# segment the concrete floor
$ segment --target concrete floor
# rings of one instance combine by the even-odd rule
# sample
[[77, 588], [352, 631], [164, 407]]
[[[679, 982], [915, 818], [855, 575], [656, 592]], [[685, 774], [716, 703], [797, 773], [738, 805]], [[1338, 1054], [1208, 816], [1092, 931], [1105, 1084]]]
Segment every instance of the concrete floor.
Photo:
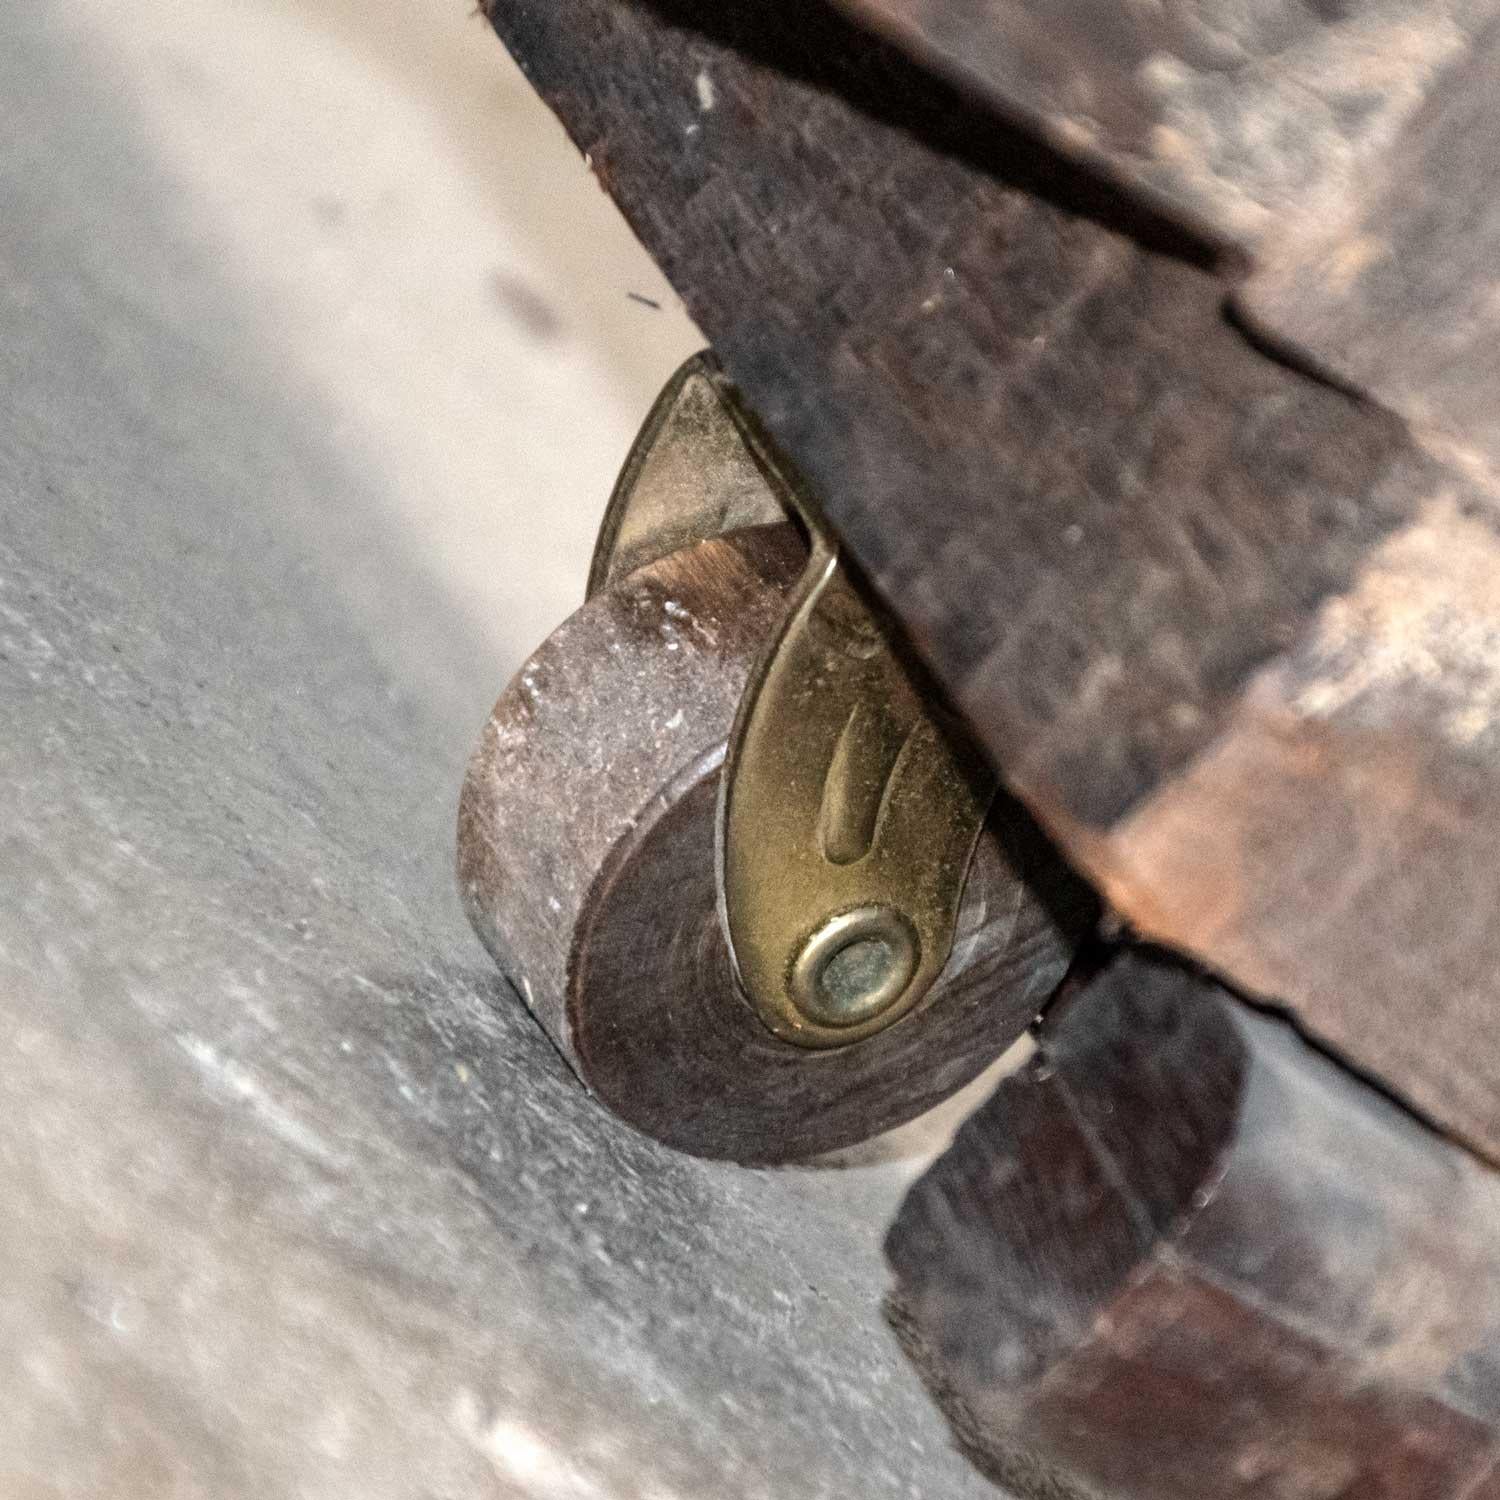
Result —
[[[578, 601], [595, 526], [628, 443], [650, 401], [675, 366], [704, 343], [679, 302], [473, 7], [457, 0], [142, 0], [129, 6], [57, 7], [82, 49], [113, 77], [139, 142], [174, 189], [174, 253], [204, 252], [244, 291], [260, 352], [325, 412], [331, 440], [354, 461], [379, 472], [389, 531], [494, 646], [494, 688]], [[221, 310], [200, 306], [193, 317], [212, 322]]]
[[579, 599], [592, 530], [623, 452], [655, 388], [697, 339], [650, 266], [479, 22], [445, 0], [139, 0], [131, 6], [13, 5], [0, 62], [0, 972], [0, 1494], [8, 1500], [468, 1500], [722, 1500], [985, 1496], [882, 1323], [879, 1237], [897, 1194], [941, 1129], [890, 1159], [823, 1171], [747, 1172], [673, 1156], [617, 1125], [583, 1095], [465, 929], [452, 884], [452, 823], [460, 769], [489, 703], [521, 656]]

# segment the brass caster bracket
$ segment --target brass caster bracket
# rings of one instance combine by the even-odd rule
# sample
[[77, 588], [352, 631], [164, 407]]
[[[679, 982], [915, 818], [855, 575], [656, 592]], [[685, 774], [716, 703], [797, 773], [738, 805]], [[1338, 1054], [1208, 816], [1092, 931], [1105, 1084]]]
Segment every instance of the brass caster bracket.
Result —
[[705, 354], [680, 371], [649, 417], [608, 508], [591, 570], [590, 593], [648, 561], [740, 527], [793, 518], [808, 537], [809, 557], [783, 616], [752, 669], [729, 741], [715, 830], [719, 912], [740, 988], [760, 1019], [777, 1037], [811, 1049], [849, 1045], [882, 1030], [921, 1004], [949, 957], [969, 863], [995, 789], [995, 778], [955, 724], [940, 721], [919, 691], [880, 619], [851, 577], [812, 501]]
[[979, 1074], [1032, 1022], [1094, 918], [1091, 895], [1050, 879], [1039, 886], [1039, 835], [1019, 807], [1002, 796], [958, 725], [950, 724], [849, 570], [815, 508], [707, 356], [681, 370], [650, 414], [604, 518], [585, 604], [543, 642], [500, 696], [478, 740], [460, 799], [457, 858], [462, 897], [477, 933], [558, 1048], [601, 1102], [651, 1137], [699, 1155], [751, 1162], [799, 1161], [864, 1140], [927, 1111]]

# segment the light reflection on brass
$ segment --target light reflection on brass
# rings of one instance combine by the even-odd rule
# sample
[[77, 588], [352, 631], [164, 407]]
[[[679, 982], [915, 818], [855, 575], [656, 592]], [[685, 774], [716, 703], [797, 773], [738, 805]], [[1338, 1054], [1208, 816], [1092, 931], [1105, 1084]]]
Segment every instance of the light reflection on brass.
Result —
[[608, 505], [594, 549], [587, 590], [591, 598], [611, 580], [690, 545], [741, 528], [786, 521], [786, 509], [755, 458], [730, 410], [734, 396], [710, 355], [700, 353], [682, 366], [659, 396], [632, 447]]
[[921, 1002], [947, 960], [972, 851], [994, 793], [994, 777], [958, 730], [941, 727], [914, 687], [879, 620], [849, 578], [815, 510], [707, 354], [680, 369], [647, 418], [607, 510], [591, 568], [588, 591], [681, 547], [742, 527], [798, 518], [809, 535], [812, 550], [780, 631], [768, 643], [748, 686], [729, 745], [721, 789], [717, 846], [720, 913], [741, 987], [758, 1016], [779, 1037], [813, 1049], [852, 1044], [890, 1025]]
[[[778, 1036], [808, 1047], [848, 1046], [888, 1026], [918, 1005], [947, 961], [972, 851], [994, 793], [994, 778], [977, 754], [936, 723], [826, 539], [815, 528], [813, 553], [781, 632], [768, 646], [750, 683], [731, 738], [721, 790], [719, 841], [721, 911], [742, 988], [764, 1021]], [[829, 996], [816, 985], [843, 936], [845, 946], [878, 940], [886, 947], [884, 963], [868, 950], [847, 970], [866, 976], [867, 994]]]

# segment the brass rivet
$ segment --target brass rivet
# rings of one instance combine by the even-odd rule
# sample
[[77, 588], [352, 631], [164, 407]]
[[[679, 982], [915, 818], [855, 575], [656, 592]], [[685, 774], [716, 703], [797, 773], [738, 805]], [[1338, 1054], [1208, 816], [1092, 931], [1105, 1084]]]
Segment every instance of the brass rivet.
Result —
[[894, 908], [871, 905], [835, 916], [823, 924], [804, 944], [792, 967], [791, 988], [797, 1006], [813, 1023], [833, 1027], [858, 1026], [877, 1017], [901, 1000], [918, 968], [919, 946], [913, 926]]

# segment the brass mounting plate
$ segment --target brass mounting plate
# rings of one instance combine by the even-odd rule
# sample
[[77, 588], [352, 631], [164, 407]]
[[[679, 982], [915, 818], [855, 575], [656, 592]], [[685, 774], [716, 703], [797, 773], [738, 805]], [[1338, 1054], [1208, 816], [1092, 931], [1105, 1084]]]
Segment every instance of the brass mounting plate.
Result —
[[885, 1028], [918, 1005], [947, 962], [971, 854], [995, 791], [994, 775], [951, 726], [939, 725], [827, 539], [814, 530], [814, 550], [782, 629], [768, 646], [742, 702], [722, 781], [718, 842], [721, 912], [743, 989], [775, 1034], [809, 1048], [849, 1045]]
[[720, 914], [741, 989], [767, 1028], [785, 1040], [813, 1049], [851, 1045], [887, 1027], [920, 1004], [947, 961], [970, 860], [995, 789], [994, 776], [957, 726], [940, 720], [915, 686], [884, 627], [852, 581], [812, 504], [706, 354], [681, 369], [652, 410], [611, 499], [591, 568], [590, 593], [644, 562], [733, 529], [796, 517], [810, 537], [810, 556], [780, 630], [768, 641], [741, 702], [722, 776], [716, 845]]

